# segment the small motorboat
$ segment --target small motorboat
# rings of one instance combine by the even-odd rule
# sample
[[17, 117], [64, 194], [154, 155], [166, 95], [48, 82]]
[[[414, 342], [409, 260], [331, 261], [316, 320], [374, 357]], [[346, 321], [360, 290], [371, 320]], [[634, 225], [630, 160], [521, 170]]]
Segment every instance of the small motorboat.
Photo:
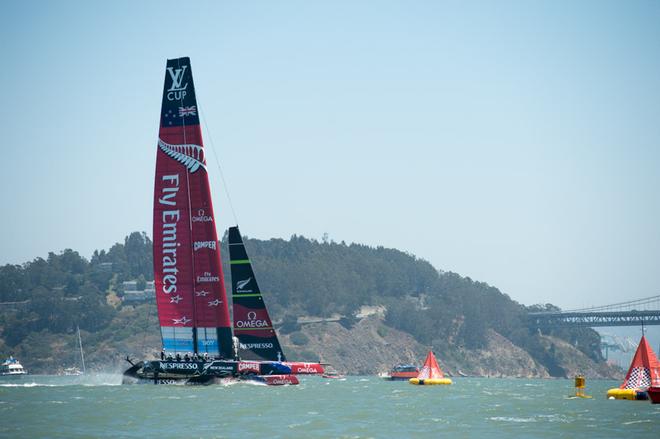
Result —
[[391, 381], [406, 381], [411, 378], [415, 378], [419, 373], [419, 368], [415, 366], [411, 365], [397, 365], [387, 374], [380, 374], [379, 376], [383, 379]]
[[340, 373], [335, 370], [328, 370], [326, 367], [326, 371], [322, 374], [322, 378], [331, 379], [345, 379], [345, 375], [340, 374]]

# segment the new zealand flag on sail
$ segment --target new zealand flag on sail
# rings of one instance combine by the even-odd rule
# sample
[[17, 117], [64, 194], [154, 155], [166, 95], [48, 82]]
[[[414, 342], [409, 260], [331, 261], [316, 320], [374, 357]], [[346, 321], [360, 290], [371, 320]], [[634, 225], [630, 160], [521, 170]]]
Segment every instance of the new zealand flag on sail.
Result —
[[193, 81], [190, 66], [189, 58], [181, 58], [168, 61], [165, 78], [165, 86], [162, 104], [161, 123], [161, 127], [169, 127], [195, 125], [199, 125], [199, 120]]

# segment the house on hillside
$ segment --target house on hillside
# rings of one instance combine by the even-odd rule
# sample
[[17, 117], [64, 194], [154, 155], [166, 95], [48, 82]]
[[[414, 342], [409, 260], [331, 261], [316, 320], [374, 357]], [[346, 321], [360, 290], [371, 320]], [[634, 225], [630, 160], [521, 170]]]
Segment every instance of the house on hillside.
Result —
[[147, 281], [144, 290], [138, 290], [137, 281], [126, 281], [122, 283], [124, 294], [121, 301], [125, 304], [137, 304], [151, 302], [155, 301], [155, 285], [154, 281]]

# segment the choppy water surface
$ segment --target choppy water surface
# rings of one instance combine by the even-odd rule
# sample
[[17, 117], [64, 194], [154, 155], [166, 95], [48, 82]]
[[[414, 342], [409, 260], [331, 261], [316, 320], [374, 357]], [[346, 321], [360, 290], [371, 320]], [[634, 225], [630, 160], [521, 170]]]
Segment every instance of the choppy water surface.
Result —
[[565, 398], [573, 391], [570, 380], [531, 380], [455, 378], [452, 386], [413, 386], [405, 382], [384, 382], [375, 377], [349, 377], [344, 381], [304, 377], [300, 386], [278, 387], [244, 384], [203, 387], [161, 386], [121, 386], [119, 376], [75, 377], [32, 376], [10, 381], [0, 381], [0, 437], [52, 437], [81, 438], [85, 437], [238, 438], [259, 437], [282, 438], [335, 437], [359, 438], [416, 437], [525, 437], [660, 438], [660, 405], [653, 405], [646, 401], [609, 401], [604, 396], [607, 389], [618, 385], [612, 381], [587, 381], [587, 393], [595, 397], [590, 400]]

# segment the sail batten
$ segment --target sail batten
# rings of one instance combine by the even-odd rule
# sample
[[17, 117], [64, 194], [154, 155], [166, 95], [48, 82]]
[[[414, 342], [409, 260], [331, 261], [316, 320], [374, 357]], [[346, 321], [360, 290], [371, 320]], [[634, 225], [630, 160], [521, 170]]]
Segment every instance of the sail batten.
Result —
[[154, 199], [154, 271], [156, 294], [163, 347], [168, 353], [200, 353], [229, 358], [232, 354], [231, 324], [222, 270], [213, 209], [191, 67], [189, 57], [167, 60], [158, 139]]

